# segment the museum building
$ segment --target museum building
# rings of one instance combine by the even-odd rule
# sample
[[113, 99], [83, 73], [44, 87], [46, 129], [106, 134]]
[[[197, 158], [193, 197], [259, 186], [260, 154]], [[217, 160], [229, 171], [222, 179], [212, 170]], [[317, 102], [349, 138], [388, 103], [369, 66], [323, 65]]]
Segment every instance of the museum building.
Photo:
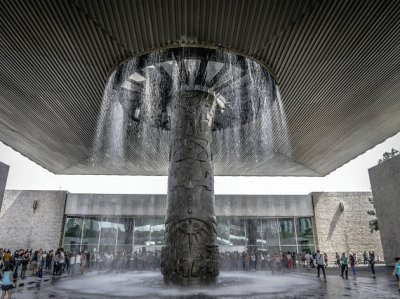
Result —
[[[0, 217], [0, 239], [1, 247], [18, 248], [41, 248], [48, 250], [62, 246], [68, 251], [110, 252], [115, 251], [159, 251], [164, 244], [166, 205], [167, 195], [123, 194], [76, 194], [63, 191], [25, 191], [5, 190]], [[347, 193], [313, 193], [306, 195], [216, 195], [217, 237], [220, 252], [248, 251], [252, 248], [273, 253], [288, 251], [292, 252], [315, 251], [317, 247], [332, 257], [337, 252], [353, 252], [376, 251], [378, 256], [383, 257], [379, 232], [370, 232], [369, 221], [373, 218], [365, 212], [373, 207], [368, 199], [373, 197], [370, 192], [351, 192]], [[16, 223], [15, 219], [23, 220]]]

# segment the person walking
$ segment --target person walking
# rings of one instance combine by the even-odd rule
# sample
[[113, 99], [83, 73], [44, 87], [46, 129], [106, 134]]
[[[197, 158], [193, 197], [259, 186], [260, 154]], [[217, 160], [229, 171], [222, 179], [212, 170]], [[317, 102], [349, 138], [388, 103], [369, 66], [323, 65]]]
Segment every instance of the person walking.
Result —
[[353, 273], [353, 276], [356, 277], [356, 266], [357, 262], [355, 254], [350, 254], [349, 259], [351, 269]]
[[317, 266], [317, 270], [318, 274], [317, 277], [320, 277], [320, 270], [321, 268], [323, 273], [324, 279], [326, 279], [325, 266], [324, 255], [321, 254], [319, 249], [318, 251], [317, 249], [316, 260]]
[[394, 268], [395, 266], [393, 273], [397, 279], [398, 285], [398, 290], [400, 293], [400, 258], [398, 257], [396, 257], [395, 260], [395, 264]]
[[342, 253], [341, 262], [341, 277], [344, 278], [344, 273], [345, 275], [347, 280], [348, 278], [348, 258], [345, 253]]
[[2, 283], [2, 294], [1, 299], [4, 299], [6, 294], [7, 292], [8, 294], [8, 299], [11, 299], [12, 292], [12, 288], [15, 286], [13, 280], [13, 272], [12, 265], [5, 267], [3, 274]]
[[374, 278], [375, 276], [375, 264], [376, 260], [375, 259], [375, 255], [374, 251], [373, 251], [369, 253], [369, 262], [370, 266], [373, 276]]

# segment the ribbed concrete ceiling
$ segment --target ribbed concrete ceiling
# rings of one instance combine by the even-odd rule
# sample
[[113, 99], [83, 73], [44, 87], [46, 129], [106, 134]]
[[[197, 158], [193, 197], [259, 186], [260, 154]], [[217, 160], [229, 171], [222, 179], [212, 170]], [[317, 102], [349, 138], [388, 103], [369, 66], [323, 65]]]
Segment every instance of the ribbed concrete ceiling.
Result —
[[[0, 140], [54, 173], [80, 174], [99, 173], [129, 174], [116, 169], [90, 167], [90, 157], [104, 88], [109, 75], [122, 60], [157, 49], [182, 45], [217, 46], [255, 59], [269, 69], [279, 84], [285, 109], [292, 152], [291, 156], [292, 164], [288, 167], [280, 167], [279, 163], [266, 163], [259, 165], [250, 159], [243, 161], [248, 166], [241, 172], [235, 161], [215, 165], [216, 175], [325, 175], [382, 141], [400, 131], [400, 1], [378, 1], [374, 0], [354, 1], [297, 1], [169, 0], [117, 0], [90, 0], [26, 1], [0, 0]], [[154, 161], [132, 161], [131, 174], [166, 174], [167, 157], [162, 152], [154, 154]]]

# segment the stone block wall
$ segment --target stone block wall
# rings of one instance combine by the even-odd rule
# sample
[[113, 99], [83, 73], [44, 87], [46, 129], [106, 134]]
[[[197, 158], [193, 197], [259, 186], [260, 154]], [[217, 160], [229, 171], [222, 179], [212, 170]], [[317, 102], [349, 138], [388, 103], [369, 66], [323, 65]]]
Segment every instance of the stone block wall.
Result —
[[[41, 248], [44, 250], [56, 249], [61, 243], [65, 205], [67, 192], [63, 191], [16, 191], [6, 190], [4, 196], [0, 217], [0, 247], [13, 249], [22, 248], [30, 248], [37, 249]], [[36, 209], [32, 208], [36, 199], [37, 205]]]
[[379, 229], [381, 234], [383, 248], [386, 259], [386, 263], [393, 266], [395, 257], [400, 257], [400, 155], [388, 160], [370, 169], [369, 170], [372, 192], [374, 197]]
[[[374, 208], [367, 198], [372, 198], [372, 193], [368, 192], [331, 192], [327, 193], [321, 192], [312, 193], [315, 217], [316, 241], [316, 246], [323, 252], [327, 252], [330, 262], [334, 261], [336, 251], [340, 254], [344, 252], [355, 252], [360, 256], [365, 251], [374, 251], [376, 255], [383, 259], [383, 252], [381, 243], [380, 232], [370, 232], [369, 221], [374, 218], [365, 212]], [[343, 205], [343, 212], [341, 208], [341, 202]]]
[[1, 210], [2, 202], [6, 185], [7, 179], [8, 178], [9, 166], [1, 162], [0, 163], [0, 212]]

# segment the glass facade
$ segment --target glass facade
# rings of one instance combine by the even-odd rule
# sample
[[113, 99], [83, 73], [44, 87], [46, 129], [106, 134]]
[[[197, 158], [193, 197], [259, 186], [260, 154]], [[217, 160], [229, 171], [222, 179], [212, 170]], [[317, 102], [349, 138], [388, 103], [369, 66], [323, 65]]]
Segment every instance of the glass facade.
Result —
[[[143, 249], [149, 251], [160, 250], [164, 243], [164, 217], [79, 217], [67, 216], [66, 221], [63, 241], [65, 250], [72, 252], [86, 250], [92, 252], [137, 251]], [[217, 240], [221, 252], [243, 252], [253, 247], [259, 250], [275, 253], [288, 251], [292, 252], [315, 251], [313, 223], [313, 217], [269, 218], [246, 218], [218, 217]]]

